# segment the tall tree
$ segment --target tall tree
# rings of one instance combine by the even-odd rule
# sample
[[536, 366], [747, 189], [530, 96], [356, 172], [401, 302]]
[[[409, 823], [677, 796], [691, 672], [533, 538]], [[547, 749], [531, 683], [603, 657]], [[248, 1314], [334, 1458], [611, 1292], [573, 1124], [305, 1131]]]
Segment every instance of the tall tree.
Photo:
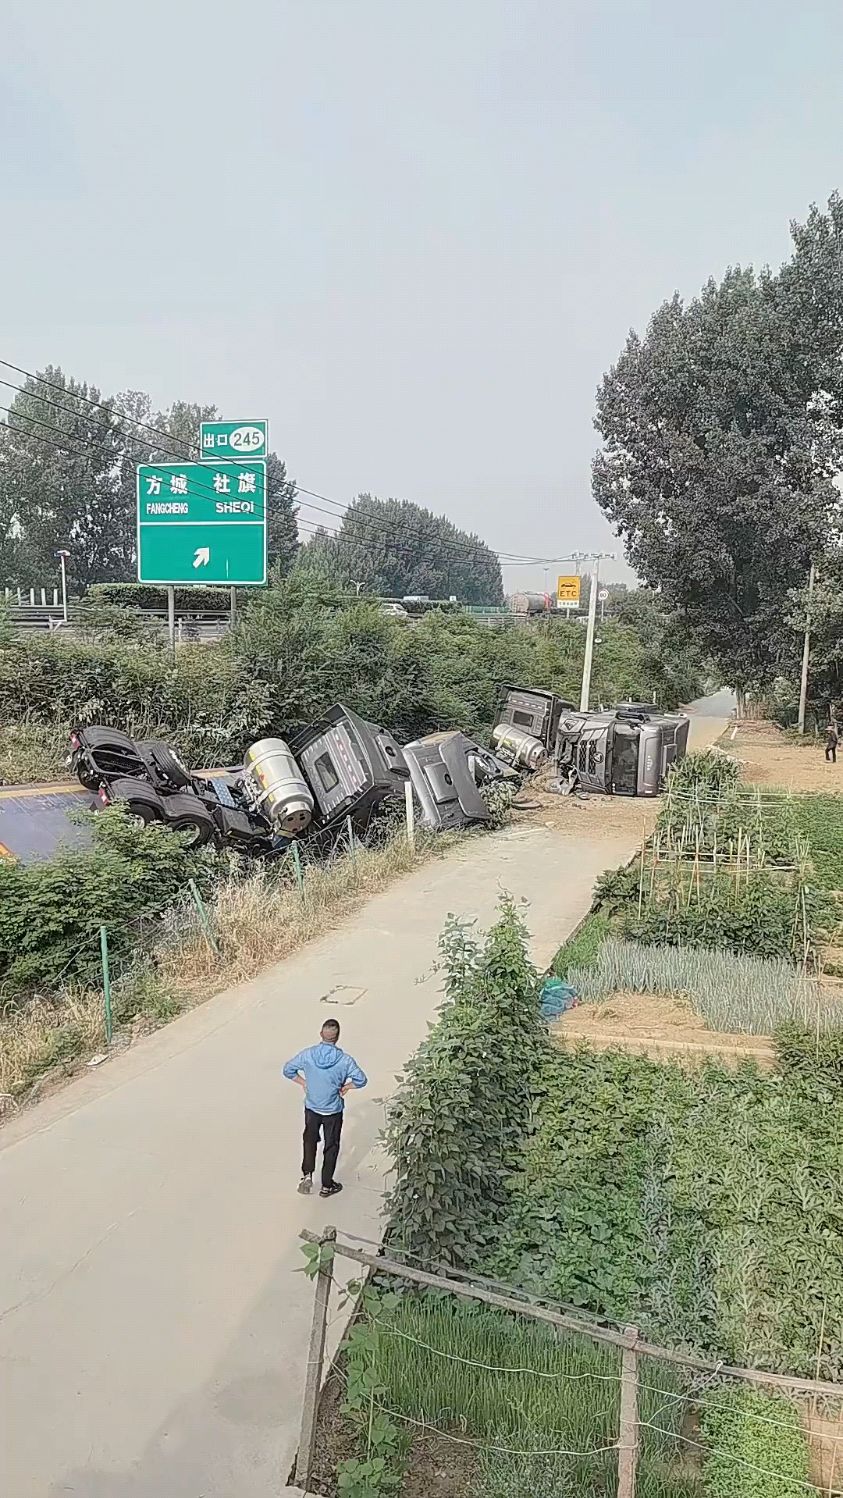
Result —
[[383, 501], [364, 493], [345, 511], [335, 541], [316, 536], [302, 551], [299, 565], [310, 566], [309, 552], [314, 548], [313, 562], [328, 563], [336, 574], [352, 582], [362, 581], [375, 592], [398, 597], [415, 594], [444, 599], [454, 595], [464, 602], [497, 603], [503, 600], [503, 588], [498, 558], [480, 538], [457, 528], [451, 521], [411, 503], [392, 499]]
[[765, 687], [790, 645], [783, 602], [788, 589], [800, 586], [834, 523], [838, 497], [831, 479], [840, 466], [841, 442], [822, 392], [823, 362], [813, 356], [794, 297], [780, 277], [735, 267], [718, 284], [712, 280], [686, 308], [677, 294], [656, 312], [643, 339], [634, 333], [598, 391], [596, 425], [604, 441], [593, 467], [594, 498], [624, 538], [629, 561], [674, 615], [677, 625], [720, 665], [724, 678], [740, 689]]
[[269, 564], [277, 575], [288, 573], [295, 560], [299, 547], [295, 502], [297, 491], [296, 483], [287, 477], [286, 465], [274, 452], [269, 454], [267, 462], [267, 543]]
[[65, 376], [59, 368], [48, 367], [39, 377], [26, 379], [22, 391], [14, 397], [7, 423], [0, 428], [0, 512], [15, 561], [18, 582], [42, 584], [57, 574], [56, 552], [61, 548], [70, 551], [70, 576], [82, 585], [124, 574], [133, 545], [133, 524], [129, 524], [120, 502], [118, 472], [122, 444], [121, 425], [113, 407], [90, 405], [101, 400], [100, 391]]

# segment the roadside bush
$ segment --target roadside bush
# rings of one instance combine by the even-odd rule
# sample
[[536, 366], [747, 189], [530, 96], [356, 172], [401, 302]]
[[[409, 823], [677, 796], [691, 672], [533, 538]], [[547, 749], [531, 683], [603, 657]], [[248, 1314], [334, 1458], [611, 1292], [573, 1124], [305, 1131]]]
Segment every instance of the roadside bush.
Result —
[[[337, 700], [384, 725], [404, 741], [440, 728], [459, 727], [482, 738], [492, 729], [503, 684], [522, 681], [570, 695], [582, 671], [583, 631], [569, 621], [552, 621], [524, 628], [488, 629], [466, 615], [435, 610], [413, 625], [383, 616], [374, 602], [362, 599], [335, 605], [300, 580], [289, 579], [250, 598], [241, 611], [237, 628], [216, 644], [180, 646], [174, 661], [161, 640], [147, 638], [132, 609], [115, 607], [114, 592], [95, 591], [88, 615], [92, 638], [28, 637], [0, 631], [0, 723], [112, 723], [134, 734], [167, 738], [194, 764], [233, 763], [253, 739], [271, 733], [286, 736], [316, 719]], [[595, 667], [595, 690], [606, 699], [659, 691], [665, 671], [647, 654], [633, 628], [607, 623]]]
[[[124, 609], [153, 610], [167, 608], [167, 587], [136, 583], [95, 583], [87, 589], [86, 598], [96, 604], [106, 604]], [[230, 606], [229, 588], [209, 586], [175, 587], [175, 605], [177, 612], [229, 611]]]
[[138, 922], [174, 899], [193, 874], [202, 878], [212, 855], [192, 854], [184, 845], [184, 838], [157, 824], [140, 829], [116, 807], [91, 818], [94, 847], [89, 850], [67, 850], [47, 862], [24, 865], [0, 860], [0, 1005], [13, 1006], [31, 994], [55, 991], [61, 978], [84, 977], [99, 970], [98, 932], [101, 924], [108, 926], [110, 948], [117, 957], [138, 941]]
[[714, 1388], [702, 1401], [701, 1426], [706, 1449], [703, 1473], [707, 1498], [803, 1498], [809, 1487], [809, 1455], [798, 1412], [789, 1401], [755, 1389], [741, 1388]]
[[507, 1198], [506, 1178], [517, 1164], [528, 1123], [532, 1077], [540, 1054], [547, 1043], [539, 1018], [538, 976], [527, 955], [526, 932], [510, 898], [502, 900], [500, 917], [481, 944], [454, 920], [448, 924], [440, 943], [446, 998], [436, 1025], [407, 1066], [388, 1112], [386, 1140], [394, 1162], [395, 1182], [389, 1198], [389, 1240], [425, 1262], [466, 1266], [493, 1243]]

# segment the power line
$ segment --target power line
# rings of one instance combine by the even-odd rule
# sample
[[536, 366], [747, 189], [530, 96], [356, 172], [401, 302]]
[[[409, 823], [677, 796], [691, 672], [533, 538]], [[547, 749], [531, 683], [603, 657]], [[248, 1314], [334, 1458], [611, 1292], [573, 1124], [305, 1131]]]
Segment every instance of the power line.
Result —
[[[0, 365], [63, 395], [105, 412], [124, 425], [128, 424], [186, 449], [188, 445], [164, 430], [125, 413], [112, 403], [106, 403], [80, 394], [1, 358]], [[438, 548], [447, 548], [468, 560], [476, 559], [481, 549], [490, 552], [506, 565], [546, 565], [568, 559], [557, 557], [538, 557], [495, 550], [482, 540], [463, 542], [443, 537], [437, 542]], [[389, 529], [375, 517], [348, 515], [351, 505], [343, 505], [316, 491], [310, 490], [293, 482], [296, 495], [305, 494], [333, 507], [337, 514], [357, 524], [359, 529], [390, 534]], [[61, 411], [78, 417], [78, 412], [8, 381], [1, 380], [6, 386]], [[194, 453], [176, 452], [170, 446], [162, 449], [177, 461], [198, 461]], [[334, 510], [322, 510], [321, 506], [302, 501], [302, 507], [335, 517]], [[417, 528], [408, 526], [404, 532], [421, 540], [427, 539]], [[39, 419], [14, 412], [5, 406], [0, 408], [22, 420], [35, 421]], [[102, 430], [110, 433], [114, 429], [102, 426]], [[129, 436], [136, 440], [135, 434], [130, 432]]]

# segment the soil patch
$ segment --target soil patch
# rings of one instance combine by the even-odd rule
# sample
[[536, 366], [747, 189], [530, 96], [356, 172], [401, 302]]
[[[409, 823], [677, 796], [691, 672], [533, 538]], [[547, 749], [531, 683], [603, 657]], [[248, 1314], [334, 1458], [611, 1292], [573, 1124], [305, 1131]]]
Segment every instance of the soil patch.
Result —
[[735, 1064], [750, 1059], [768, 1070], [776, 1062], [772, 1041], [763, 1036], [713, 1031], [706, 1028], [688, 1002], [679, 996], [664, 994], [646, 994], [620, 991], [597, 1003], [584, 1004], [571, 1009], [553, 1025], [552, 1032], [561, 1043], [568, 1046], [584, 1041], [595, 1049], [621, 1048], [656, 1057], [701, 1063], [712, 1056]]
[[449, 1440], [445, 1437], [425, 1433], [414, 1438], [409, 1457], [406, 1476], [400, 1490], [401, 1498], [466, 1498], [474, 1491], [477, 1463], [476, 1453], [472, 1447]]
[[[629, 798], [605, 795], [565, 796], [552, 792], [548, 787], [558, 779], [555, 768], [546, 767], [528, 782], [517, 798], [514, 809], [519, 819], [523, 817], [573, 839], [587, 838], [628, 839], [631, 846], [652, 830], [662, 802], [660, 798]], [[521, 812], [518, 802], [523, 802], [527, 810]]]
[[743, 720], [733, 736], [729, 729], [721, 740], [721, 746], [742, 761], [744, 778], [747, 782], [797, 791], [814, 791], [829, 794], [843, 794], [843, 752], [836, 764], [825, 762], [823, 740], [808, 737], [802, 744], [784, 734], [775, 724], [761, 720]]
[[[423, 1430], [413, 1437], [406, 1465], [406, 1473], [400, 1489], [401, 1498], [466, 1498], [473, 1492], [477, 1463], [476, 1452], [472, 1447]], [[306, 1493], [325, 1498], [336, 1498], [337, 1490], [336, 1474], [339, 1462], [359, 1455], [355, 1430], [341, 1412], [344, 1394], [342, 1373], [335, 1368], [329, 1375], [320, 1398], [314, 1466]]]

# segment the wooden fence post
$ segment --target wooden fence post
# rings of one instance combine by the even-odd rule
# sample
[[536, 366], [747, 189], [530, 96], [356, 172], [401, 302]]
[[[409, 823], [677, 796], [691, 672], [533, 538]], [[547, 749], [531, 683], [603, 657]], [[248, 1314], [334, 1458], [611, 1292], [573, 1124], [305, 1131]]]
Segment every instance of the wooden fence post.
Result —
[[622, 1358], [620, 1411], [618, 1450], [618, 1475], [617, 1498], [635, 1498], [636, 1486], [636, 1474], [639, 1439], [638, 1414], [638, 1331], [636, 1327], [628, 1326], [625, 1331]]
[[[321, 1388], [326, 1336], [328, 1308], [333, 1269], [333, 1256], [329, 1256], [328, 1261], [321, 1264], [316, 1277], [314, 1302], [302, 1409], [299, 1444], [296, 1461], [295, 1478], [297, 1484], [306, 1489], [310, 1478], [316, 1435], [319, 1399]], [[320, 1238], [320, 1248], [336, 1242], [336, 1227], [326, 1227]]]

